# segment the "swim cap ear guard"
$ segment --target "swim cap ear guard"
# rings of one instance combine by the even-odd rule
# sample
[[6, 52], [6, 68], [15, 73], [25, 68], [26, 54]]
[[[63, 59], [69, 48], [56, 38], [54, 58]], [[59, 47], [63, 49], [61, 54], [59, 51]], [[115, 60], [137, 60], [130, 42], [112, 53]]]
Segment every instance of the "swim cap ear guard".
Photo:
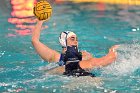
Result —
[[73, 32], [69, 31], [64, 31], [63, 33], [62, 31], [59, 37], [59, 41], [63, 48], [66, 48], [67, 46], [67, 38], [71, 37], [73, 35], [77, 35]]

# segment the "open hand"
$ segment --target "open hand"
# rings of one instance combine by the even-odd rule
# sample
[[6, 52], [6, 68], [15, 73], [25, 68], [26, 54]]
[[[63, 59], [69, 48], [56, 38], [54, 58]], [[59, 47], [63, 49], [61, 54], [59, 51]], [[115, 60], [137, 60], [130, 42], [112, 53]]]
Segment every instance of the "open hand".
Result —
[[87, 60], [93, 57], [91, 53], [90, 55], [90, 53], [86, 51], [82, 51], [82, 60]]
[[110, 54], [112, 58], [116, 59], [117, 55], [116, 49], [118, 49], [120, 45], [116, 45], [112, 46], [109, 50], [109, 54]]

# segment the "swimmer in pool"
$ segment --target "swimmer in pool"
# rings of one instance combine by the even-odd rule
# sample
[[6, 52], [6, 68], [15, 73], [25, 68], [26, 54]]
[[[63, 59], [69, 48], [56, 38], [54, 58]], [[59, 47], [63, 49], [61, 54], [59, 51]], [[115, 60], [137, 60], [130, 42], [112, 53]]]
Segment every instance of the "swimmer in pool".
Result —
[[45, 45], [39, 40], [40, 38], [41, 28], [44, 21], [38, 21], [36, 25], [32, 34], [32, 43], [36, 51], [40, 56], [43, 60], [50, 62], [57, 62], [59, 65], [60, 66], [64, 68], [64, 69], [60, 71], [62, 71], [64, 75], [71, 76], [93, 76], [95, 75], [85, 70], [90, 69], [106, 66], [112, 63], [116, 60], [117, 54], [116, 50], [119, 46], [120, 45], [115, 45], [110, 48], [108, 54], [100, 58], [96, 58], [92, 56], [93, 55], [85, 51], [79, 51], [78, 48], [78, 41], [77, 37], [75, 33], [71, 31], [67, 31], [61, 32], [60, 36], [59, 37], [59, 41], [62, 47], [62, 53], [58, 53], [58, 52], [50, 48], [46, 45]]

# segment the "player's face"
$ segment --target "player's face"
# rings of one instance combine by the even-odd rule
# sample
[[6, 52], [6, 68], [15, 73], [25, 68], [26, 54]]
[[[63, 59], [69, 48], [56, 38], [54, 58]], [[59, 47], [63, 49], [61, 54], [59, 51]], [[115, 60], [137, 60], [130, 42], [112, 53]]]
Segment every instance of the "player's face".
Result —
[[78, 46], [78, 40], [76, 36], [74, 35], [73, 35], [67, 39], [67, 46], [74, 46], [72, 45], [77, 46]]

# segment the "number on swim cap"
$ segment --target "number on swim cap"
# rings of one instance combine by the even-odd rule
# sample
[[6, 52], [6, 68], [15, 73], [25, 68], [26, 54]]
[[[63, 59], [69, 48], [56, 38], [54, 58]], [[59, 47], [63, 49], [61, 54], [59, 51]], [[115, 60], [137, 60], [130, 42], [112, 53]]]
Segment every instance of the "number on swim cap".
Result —
[[50, 4], [46, 1], [42, 0], [44, 1], [37, 2], [37, 3], [34, 7], [33, 12], [36, 17], [40, 20], [48, 20], [51, 16], [52, 12], [52, 8]]

